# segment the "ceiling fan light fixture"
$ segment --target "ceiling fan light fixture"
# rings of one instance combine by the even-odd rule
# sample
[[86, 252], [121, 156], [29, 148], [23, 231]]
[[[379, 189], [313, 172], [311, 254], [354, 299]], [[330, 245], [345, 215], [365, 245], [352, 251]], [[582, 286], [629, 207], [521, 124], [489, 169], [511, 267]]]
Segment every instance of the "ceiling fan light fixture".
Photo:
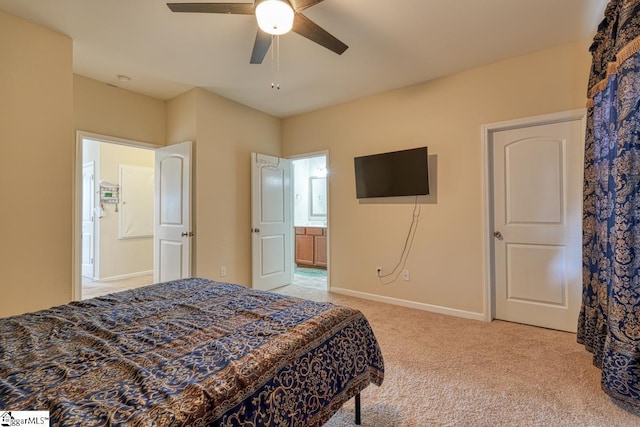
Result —
[[292, 27], [294, 18], [294, 12], [290, 5], [286, 2], [281, 0], [265, 0], [256, 6], [255, 13], [259, 27], [266, 33], [274, 35], [281, 35], [290, 31]]

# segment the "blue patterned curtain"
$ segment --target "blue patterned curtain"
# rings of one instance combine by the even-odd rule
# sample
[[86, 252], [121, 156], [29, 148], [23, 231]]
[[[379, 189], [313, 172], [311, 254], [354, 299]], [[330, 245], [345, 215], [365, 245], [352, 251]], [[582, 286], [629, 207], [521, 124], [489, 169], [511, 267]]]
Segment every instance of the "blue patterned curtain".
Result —
[[589, 84], [589, 103], [585, 149], [584, 202], [583, 212], [583, 301], [579, 319], [577, 340], [594, 354], [594, 364], [602, 369], [602, 389], [611, 396], [640, 408], [640, 0], [612, 0], [607, 6], [604, 19], [600, 25], [591, 48], [593, 61]]

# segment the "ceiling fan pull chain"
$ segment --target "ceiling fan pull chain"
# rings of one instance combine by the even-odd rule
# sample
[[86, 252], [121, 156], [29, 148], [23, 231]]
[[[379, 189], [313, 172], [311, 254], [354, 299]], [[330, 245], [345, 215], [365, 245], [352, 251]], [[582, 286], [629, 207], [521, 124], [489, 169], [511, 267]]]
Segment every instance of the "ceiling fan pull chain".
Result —
[[276, 87], [278, 91], [280, 88], [280, 82], [279, 84], [280, 76], [280, 36], [276, 34], [276, 51], [277, 49], [276, 56]]
[[280, 54], [279, 35], [272, 35], [272, 40], [273, 48], [271, 53], [272, 55], [272, 75], [273, 73], [273, 67], [275, 62], [275, 78], [271, 85], [272, 89], [276, 89], [279, 90], [280, 88], [279, 77], [280, 79], [280, 65], [279, 60]]

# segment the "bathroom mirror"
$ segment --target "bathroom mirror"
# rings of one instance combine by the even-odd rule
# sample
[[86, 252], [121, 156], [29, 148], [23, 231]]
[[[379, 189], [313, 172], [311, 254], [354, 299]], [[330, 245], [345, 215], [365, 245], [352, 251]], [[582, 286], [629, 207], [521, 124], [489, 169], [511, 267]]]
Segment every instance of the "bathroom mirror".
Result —
[[310, 177], [310, 216], [312, 219], [321, 218], [325, 218], [327, 214], [326, 180], [326, 177]]

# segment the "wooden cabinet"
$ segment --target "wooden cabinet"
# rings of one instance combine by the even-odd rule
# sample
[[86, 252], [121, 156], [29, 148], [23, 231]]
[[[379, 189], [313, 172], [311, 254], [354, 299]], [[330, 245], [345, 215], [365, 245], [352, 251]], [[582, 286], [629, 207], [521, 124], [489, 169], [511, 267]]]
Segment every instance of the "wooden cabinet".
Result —
[[314, 236], [314, 265], [317, 266], [326, 268], [327, 264], [327, 239], [325, 235], [321, 236]]
[[327, 254], [326, 229], [319, 227], [295, 227], [295, 261], [297, 265], [315, 267], [327, 267]]
[[296, 233], [295, 244], [295, 260], [296, 264], [301, 265], [314, 265], [314, 236], [300, 235]]

